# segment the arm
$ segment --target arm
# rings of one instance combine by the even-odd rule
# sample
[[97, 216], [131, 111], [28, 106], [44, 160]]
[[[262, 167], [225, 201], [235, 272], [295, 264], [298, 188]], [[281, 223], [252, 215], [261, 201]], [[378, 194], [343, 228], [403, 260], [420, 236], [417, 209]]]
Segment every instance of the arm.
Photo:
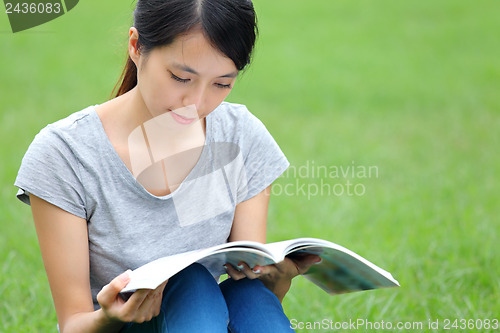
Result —
[[[253, 267], [253, 271], [246, 263], [242, 263], [243, 269], [238, 270], [228, 264], [227, 267], [228, 274], [235, 280], [247, 277], [252, 279], [259, 278], [269, 290], [271, 290], [281, 302], [291, 286], [291, 280], [296, 276], [305, 273], [311, 265], [319, 260], [319, 257], [312, 255], [305, 256], [298, 260], [287, 258], [280, 263], [273, 265]], [[268, 206], [271, 190], [271, 185], [254, 197], [241, 203], [236, 206], [235, 215], [229, 241], [246, 240], [250, 240], [265, 243], [266, 239], [266, 233]]]
[[[125, 303], [118, 295], [119, 291], [128, 283], [128, 278], [123, 274], [112, 281], [102, 289], [98, 296], [101, 309], [94, 311], [90, 288], [89, 267], [89, 254], [87, 228], [86, 220], [69, 213], [31, 194], [30, 201], [41, 252], [52, 294], [61, 332], [118, 332], [126, 321], [135, 321], [139, 322], [149, 320], [159, 307], [156, 297], [148, 296], [158, 294], [159, 291], [138, 291]], [[146, 312], [153, 307], [158, 307], [152, 311]]]
[[[98, 332], [98, 326], [104, 326], [102, 313], [94, 312], [89, 281], [89, 255], [87, 229], [87, 224], [85, 220], [67, 212], [31, 194], [30, 199], [33, 216], [41, 252], [48, 278], [60, 327], [61, 332], [77, 331], [76, 328], [83, 332]], [[117, 325], [115, 330], [121, 328]]]
[[247, 240], [265, 243], [266, 241], [267, 218], [269, 201], [271, 190], [271, 185], [252, 198], [242, 202], [236, 206], [232, 229], [228, 240], [230, 241]]

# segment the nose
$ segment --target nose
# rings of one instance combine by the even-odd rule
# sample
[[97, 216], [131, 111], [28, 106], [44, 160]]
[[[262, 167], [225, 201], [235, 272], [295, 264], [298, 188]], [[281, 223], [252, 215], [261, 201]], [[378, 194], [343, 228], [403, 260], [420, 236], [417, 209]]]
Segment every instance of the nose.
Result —
[[183, 106], [194, 105], [195, 105], [198, 115], [199, 115], [203, 114], [204, 106], [205, 94], [206, 92], [204, 87], [193, 87], [193, 89], [191, 89], [184, 95], [183, 102]]

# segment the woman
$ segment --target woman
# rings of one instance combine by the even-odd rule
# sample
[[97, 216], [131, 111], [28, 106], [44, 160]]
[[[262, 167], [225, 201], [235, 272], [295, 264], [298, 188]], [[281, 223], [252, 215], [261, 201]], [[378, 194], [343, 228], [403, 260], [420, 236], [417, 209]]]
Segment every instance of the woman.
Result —
[[263, 125], [244, 106], [224, 102], [238, 74], [248, 64], [256, 35], [256, 21], [252, 3], [247, 0], [139, 0], [134, 15], [134, 25], [129, 31], [128, 60], [116, 98], [99, 105], [91, 106], [44, 128], [35, 138], [24, 157], [15, 185], [19, 187], [18, 197], [31, 206], [41, 250], [51, 289], [61, 332], [284, 332], [292, 331], [280, 303], [290, 286], [293, 277], [304, 272], [318, 257], [310, 256], [261, 267], [249, 267], [244, 262], [236, 267], [225, 265], [230, 278], [220, 284], [199, 264], [191, 265], [155, 290], [138, 290], [126, 301], [118, 294], [130, 279], [126, 272], [156, 258], [236, 240], [249, 240], [265, 242], [267, 213], [271, 183], [288, 167], [288, 161]]

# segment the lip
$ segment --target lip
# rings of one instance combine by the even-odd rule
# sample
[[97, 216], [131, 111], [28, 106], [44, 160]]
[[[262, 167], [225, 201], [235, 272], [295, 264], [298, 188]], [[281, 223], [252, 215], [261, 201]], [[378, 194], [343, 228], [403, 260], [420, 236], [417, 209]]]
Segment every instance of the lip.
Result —
[[174, 120], [178, 123], [183, 125], [187, 125], [192, 123], [195, 119], [196, 118], [187, 118], [180, 115], [171, 110], [170, 111], [171, 115]]

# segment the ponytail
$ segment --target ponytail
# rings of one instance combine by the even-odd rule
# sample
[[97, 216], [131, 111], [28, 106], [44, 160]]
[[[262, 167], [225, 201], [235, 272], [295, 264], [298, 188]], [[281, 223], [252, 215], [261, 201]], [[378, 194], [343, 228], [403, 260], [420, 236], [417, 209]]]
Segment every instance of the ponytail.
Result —
[[[134, 88], [137, 84], [137, 71], [135, 63], [131, 59], [127, 51], [127, 60], [125, 66], [119, 79], [112, 91], [111, 98], [120, 96]], [[116, 92], [116, 95], [114, 95], [116, 89], [119, 84], [121, 84]]]

